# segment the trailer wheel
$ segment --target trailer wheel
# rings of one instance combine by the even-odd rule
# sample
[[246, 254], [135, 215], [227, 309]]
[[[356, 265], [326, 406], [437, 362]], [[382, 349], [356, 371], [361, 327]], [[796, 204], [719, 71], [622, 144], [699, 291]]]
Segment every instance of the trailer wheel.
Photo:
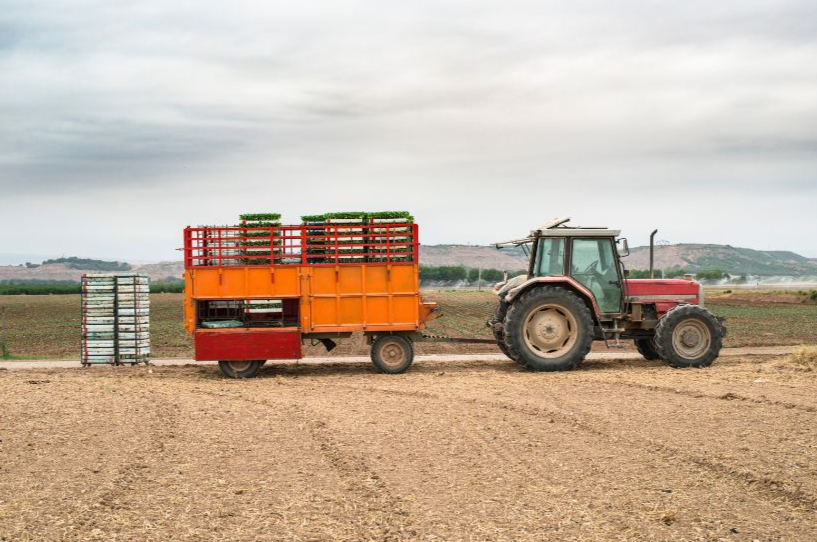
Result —
[[644, 338], [642, 339], [634, 339], [635, 346], [638, 351], [646, 360], [653, 361], [661, 359], [656, 348], [654, 338]]
[[659, 322], [656, 328], [655, 341], [656, 349], [662, 360], [674, 368], [703, 367], [709, 366], [719, 355], [722, 345], [724, 330], [717, 318], [704, 308], [696, 305], [679, 305], [669, 310]]
[[504, 325], [492, 328], [493, 334], [499, 349], [509, 358], [519, 363], [518, 358], [514, 358], [509, 351], [505, 341], [504, 322], [508, 310], [509, 304], [503, 300], [500, 300], [494, 312], [493, 323], [499, 323]]
[[243, 379], [255, 377], [266, 360], [242, 360], [238, 361], [219, 361], [219, 367], [225, 376], [236, 379]]
[[584, 360], [591, 347], [594, 336], [591, 312], [580, 298], [568, 290], [558, 287], [539, 287], [524, 293], [510, 305], [505, 322], [505, 332], [506, 344], [512, 356], [517, 356], [520, 364], [532, 371], [559, 371], [573, 369]]
[[371, 358], [373, 363], [379, 371], [388, 374], [399, 374], [404, 372], [411, 366], [414, 356], [414, 350], [411, 341], [404, 337], [399, 335], [383, 335], [376, 338], [372, 346], [371, 353]]

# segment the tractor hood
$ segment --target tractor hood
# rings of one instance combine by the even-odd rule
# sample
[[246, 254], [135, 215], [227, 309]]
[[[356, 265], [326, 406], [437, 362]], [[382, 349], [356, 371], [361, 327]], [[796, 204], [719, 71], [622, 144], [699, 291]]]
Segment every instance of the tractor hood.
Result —
[[660, 303], [673, 302], [680, 302], [692, 304], [703, 304], [703, 294], [701, 284], [697, 282], [677, 279], [626, 279], [626, 291], [629, 302], [656, 302]]
[[493, 288], [494, 293], [500, 297], [502, 297], [509, 291], [517, 286], [521, 285], [527, 280], [527, 276], [523, 274], [512, 278], [506, 281], [502, 282], [496, 283]]

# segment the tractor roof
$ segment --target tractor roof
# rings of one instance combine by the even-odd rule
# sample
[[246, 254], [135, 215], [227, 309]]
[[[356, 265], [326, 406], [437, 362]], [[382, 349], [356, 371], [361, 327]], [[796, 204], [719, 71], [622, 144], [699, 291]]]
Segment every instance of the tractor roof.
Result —
[[602, 227], [572, 227], [564, 225], [569, 222], [571, 218], [560, 218], [549, 221], [539, 228], [531, 231], [529, 236], [525, 238], [495, 244], [497, 248], [504, 246], [515, 245], [519, 245], [533, 241], [536, 236], [545, 237], [618, 237], [621, 230], [613, 230]]

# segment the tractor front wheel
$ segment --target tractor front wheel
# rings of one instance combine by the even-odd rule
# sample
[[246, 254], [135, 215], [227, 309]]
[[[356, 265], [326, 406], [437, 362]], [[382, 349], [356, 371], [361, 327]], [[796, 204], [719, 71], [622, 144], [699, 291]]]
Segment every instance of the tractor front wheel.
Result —
[[649, 338], [635, 339], [634, 342], [635, 346], [638, 351], [646, 360], [653, 361], [661, 359], [656, 348], [654, 338]]
[[699, 367], [709, 366], [718, 356], [721, 349], [724, 330], [717, 318], [704, 308], [696, 305], [679, 305], [668, 311], [664, 317], [660, 320], [656, 329], [655, 340], [656, 349], [661, 358], [671, 366], [676, 368]]
[[376, 338], [372, 345], [371, 356], [372, 361], [379, 371], [388, 374], [399, 374], [404, 372], [411, 366], [414, 356], [414, 351], [412, 343], [409, 339], [399, 335], [383, 335]]
[[266, 360], [241, 360], [239, 361], [219, 361], [219, 368], [225, 376], [236, 379], [243, 379], [255, 377], [258, 373], [260, 369], [264, 364]]
[[590, 350], [594, 338], [592, 314], [582, 300], [575, 294], [561, 287], [539, 287], [524, 293], [510, 305], [505, 321], [505, 342], [512, 357], [529, 370], [536, 371], [559, 371], [573, 369], [582, 362]]

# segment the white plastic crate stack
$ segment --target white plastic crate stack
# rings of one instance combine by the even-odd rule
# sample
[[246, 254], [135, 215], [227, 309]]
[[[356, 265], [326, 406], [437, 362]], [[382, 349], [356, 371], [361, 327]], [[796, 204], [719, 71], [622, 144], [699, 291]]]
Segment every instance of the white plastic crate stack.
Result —
[[82, 340], [81, 361], [83, 365], [100, 364], [134, 364], [149, 361], [150, 353], [149, 318], [149, 277], [138, 274], [87, 274], [82, 277]]

